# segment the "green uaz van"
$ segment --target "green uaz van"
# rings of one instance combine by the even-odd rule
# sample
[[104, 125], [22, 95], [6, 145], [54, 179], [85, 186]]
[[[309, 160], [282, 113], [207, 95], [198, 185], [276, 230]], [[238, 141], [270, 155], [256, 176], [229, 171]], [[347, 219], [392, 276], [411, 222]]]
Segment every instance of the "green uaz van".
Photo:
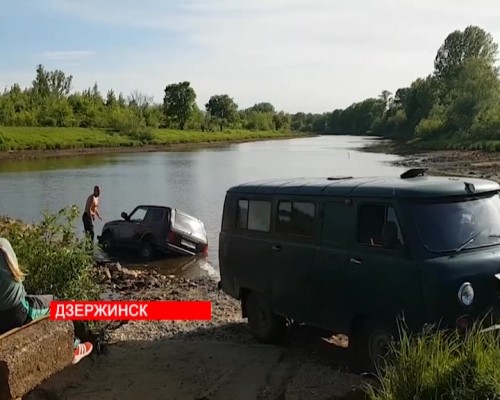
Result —
[[476, 318], [488, 315], [497, 321], [500, 307], [500, 185], [493, 181], [461, 177], [425, 176], [425, 169], [412, 169], [398, 177], [361, 178], [341, 177], [314, 179], [268, 180], [244, 184], [230, 188], [225, 197], [222, 225], [219, 241], [220, 289], [241, 302], [243, 317], [247, 317], [250, 330], [259, 341], [270, 343], [282, 340], [287, 319], [349, 336], [349, 346], [360, 366], [371, 367], [397, 332], [397, 320], [402, 317], [409, 331], [418, 331], [427, 324], [437, 324], [444, 328], [467, 328]]

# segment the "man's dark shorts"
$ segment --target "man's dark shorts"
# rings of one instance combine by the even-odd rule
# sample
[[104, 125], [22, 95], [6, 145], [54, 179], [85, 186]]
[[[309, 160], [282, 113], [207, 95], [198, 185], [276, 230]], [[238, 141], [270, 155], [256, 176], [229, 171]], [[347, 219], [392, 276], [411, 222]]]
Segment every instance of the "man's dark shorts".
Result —
[[91, 218], [89, 213], [85, 212], [83, 213], [82, 219], [84, 227], [85, 233], [86, 234], [90, 236], [93, 241], [94, 238], [94, 229], [93, 222]]

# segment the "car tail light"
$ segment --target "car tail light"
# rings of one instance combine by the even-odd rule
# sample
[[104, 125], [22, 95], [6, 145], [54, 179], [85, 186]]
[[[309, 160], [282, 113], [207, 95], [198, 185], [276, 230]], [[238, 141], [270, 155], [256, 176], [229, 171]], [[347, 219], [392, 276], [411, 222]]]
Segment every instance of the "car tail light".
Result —
[[208, 245], [205, 245], [202, 250], [202, 254], [206, 256], [208, 256]]
[[177, 236], [174, 232], [170, 231], [169, 231], [167, 235], [167, 242], [171, 243], [175, 243], [177, 238]]

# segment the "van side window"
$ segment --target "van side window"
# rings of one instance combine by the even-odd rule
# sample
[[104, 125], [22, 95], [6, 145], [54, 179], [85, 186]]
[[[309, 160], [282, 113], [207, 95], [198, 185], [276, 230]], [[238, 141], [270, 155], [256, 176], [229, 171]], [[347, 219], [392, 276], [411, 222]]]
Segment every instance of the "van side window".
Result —
[[238, 202], [237, 215], [237, 228], [242, 229], [247, 229], [248, 217], [248, 200], [239, 200]]
[[264, 232], [268, 232], [270, 230], [271, 214], [271, 202], [267, 201], [245, 200], [239, 200], [237, 212], [237, 227], [241, 229], [245, 229]]
[[384, 247], [384, 240], [391, 236], [395, 237], [395, 247], [400, 247], [404, 244], [396, 214], [393, 207], [385, 205], [361, 205], [358, 210], [358, 242], [365, 245], [380, 247]]
[[312, 237], [314, 234], [314, 227], [315, 207], [314, 203], [304, 202], [295, 202], [283, 201], [279, 203], [278, 212], [277, 231], [282, 234]]

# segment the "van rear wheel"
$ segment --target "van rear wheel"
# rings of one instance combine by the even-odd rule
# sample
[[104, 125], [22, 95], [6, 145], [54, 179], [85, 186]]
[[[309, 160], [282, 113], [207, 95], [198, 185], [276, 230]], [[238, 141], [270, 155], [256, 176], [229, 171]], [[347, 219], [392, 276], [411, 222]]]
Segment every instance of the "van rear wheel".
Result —
[[280, 343], [284, 338], [286, 327], [286, 319], [273, 313], [269, 299], [265, 295], [251, 291], [246, 300], [246, 308], [249, 328], [254, 337], [261, 342], [266, 343]]

